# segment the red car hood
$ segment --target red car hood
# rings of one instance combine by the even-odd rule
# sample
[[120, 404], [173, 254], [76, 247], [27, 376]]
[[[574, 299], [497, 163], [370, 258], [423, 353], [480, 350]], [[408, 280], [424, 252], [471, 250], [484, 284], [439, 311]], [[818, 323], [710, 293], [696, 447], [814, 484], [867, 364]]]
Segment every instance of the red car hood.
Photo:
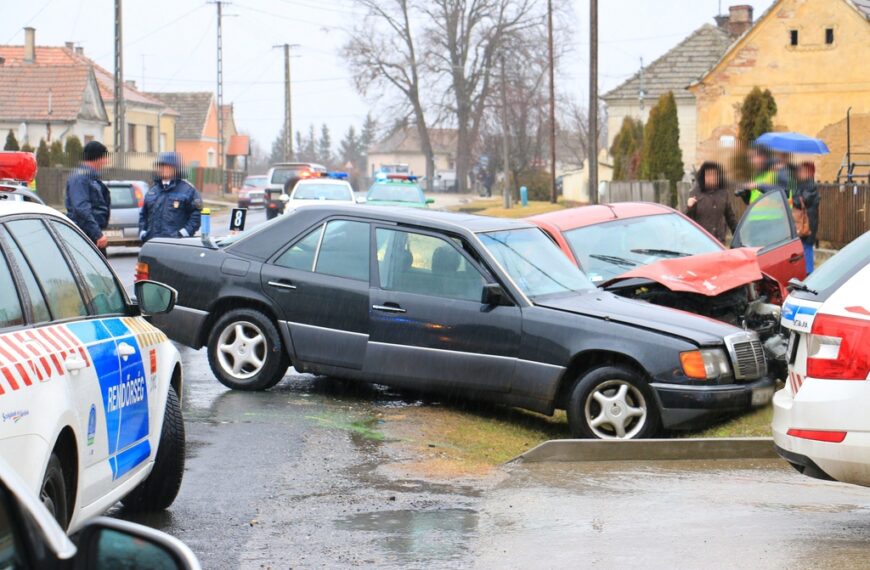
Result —
[[727, 291], [762, 279], [762, 272], [757, 260], [756, 249], [739, 248], [717, 252], [663, 260], [634, 269], [604, 283], [604, 287], [632, 278], [644, 278], [657, 282], [671, 290], [695, 293], [713, 297]]

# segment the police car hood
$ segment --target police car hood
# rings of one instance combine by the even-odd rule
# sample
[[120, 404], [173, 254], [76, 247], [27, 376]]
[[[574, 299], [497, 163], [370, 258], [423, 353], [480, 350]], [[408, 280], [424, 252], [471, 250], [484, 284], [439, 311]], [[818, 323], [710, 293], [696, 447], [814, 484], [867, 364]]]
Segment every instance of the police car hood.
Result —
[[601, 286], [605, 288], [618, 287], [620, 282], [634, 278], [643, 278], [659, 283], [672, 291], [694, 293], [714, 297], [732, 289], [749, 284], [762, 279], [762, 272], [757, 259], [757, 249], [749, 248], [739, 248], [709, 253], [663, 260], [636, 268], [606, 282]]

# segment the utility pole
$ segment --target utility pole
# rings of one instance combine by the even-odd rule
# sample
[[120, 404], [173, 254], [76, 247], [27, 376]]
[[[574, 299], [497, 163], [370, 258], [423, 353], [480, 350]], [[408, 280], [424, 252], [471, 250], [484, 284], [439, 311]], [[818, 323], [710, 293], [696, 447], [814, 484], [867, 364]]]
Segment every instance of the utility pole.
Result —
[[288, 162], [293, 160], [294, 153], [293, 148], [292, 109], [291, 78], [290, 51], [292, 48], [299, 47], [299, 44], [286, 44], [272, 46], [275, 48], [283, 48], [284, 52], [284, 93], [285, 99], [284, 122], [284, 135], [283, 139], [284, 155], [284, 160]]
[[218, 146], [217, 167], [219, 171], [220, 181], [220, 191], [222, 195], [227, 193], [227, 180], [225, 166], [225, 162], [223, 104], [223, 65], [222, 42], [222, 5], [230, 3], [223, 0], [211, 0], [209, 3], [215, 4], [217, 9], [217, 109], [218, 131]]
[[117, 161], [122, 158], [125, 147], [125, 107], [123, 97], [124, 89], [123, 68], [122, 14], [122, 0], [115, 0], [114, 43], [114, 74], [113, 109], [114, 119], [113, 130], [114, 138], [115, 166], [122, 166]]
[[598, 165], [597, 161], [598, 151], [598, 5], [597, 0], [590, 0], [590, 66], [589, 89], [589, 138], [588, 142], [589, 178], [589, 196], [591, 204], [598, 204]]
[[548, 29], [548, 47], [549, 69], [549, 113], [550, 131], [549, 135], [550, 139], [550, 180], [551, 200], [552, 204], [557, 202], [556, 173], [556, 133], [555, 110], [554, 55], [553, 20], [553, 11], [552, 0], [548, 0], [547, 5]]
[[510, 150], [510, 136], [507, 108], [505, 61], [503, 53], [501, 56], [501, 91], [502, 113], [503, 141], [502, 148], [503, 154], [504, 176], [503, 207], [507, 209], [511, 208], [512, 202], [510, 183], [510, 170], [509, 166]]

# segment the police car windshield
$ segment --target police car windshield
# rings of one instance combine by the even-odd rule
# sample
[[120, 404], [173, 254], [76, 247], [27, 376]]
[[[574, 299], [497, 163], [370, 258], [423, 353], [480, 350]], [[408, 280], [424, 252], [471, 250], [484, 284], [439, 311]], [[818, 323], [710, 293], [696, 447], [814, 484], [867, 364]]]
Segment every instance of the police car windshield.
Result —
[[338, 201], [352, 201], [353, 197], [348, 189], [345, 185], [326, 184], [313, 182], [298, 184], [293, 192], [292, 199], [297, 200], [315, 200]]

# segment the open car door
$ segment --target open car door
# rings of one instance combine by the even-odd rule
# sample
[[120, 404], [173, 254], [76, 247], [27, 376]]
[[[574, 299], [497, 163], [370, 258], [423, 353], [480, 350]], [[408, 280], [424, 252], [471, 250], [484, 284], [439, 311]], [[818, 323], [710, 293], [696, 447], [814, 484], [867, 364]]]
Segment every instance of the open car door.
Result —
[[759, 264], [763, 272], [778, 280], [781, 284], [785, 284], [792, 278], [802, 279], [807, 277], [802, 244], [797, 234], [787, 197], [782, 190], [778, 189], [767, 193], [747, 208], [734, 233], [731, 248], [744, 247], [760, 248], [757, 253]]

